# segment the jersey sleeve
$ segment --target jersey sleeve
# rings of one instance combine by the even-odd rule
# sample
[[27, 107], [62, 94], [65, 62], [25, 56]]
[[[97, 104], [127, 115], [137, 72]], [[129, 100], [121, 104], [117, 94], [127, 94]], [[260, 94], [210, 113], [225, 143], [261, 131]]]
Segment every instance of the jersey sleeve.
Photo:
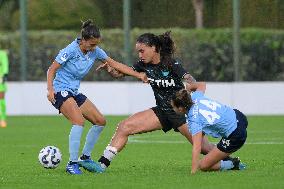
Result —
[[201, 97], [205, 95], [204, 94], [202, 91], [196, 91], [191, 93], [191, 97], [193, 101], [196, 100], [196, 99]]
[[108, 57], [108, 56], [104, 50], [98, 47], [96, 48], [97, 54], [97, 59], [104, 62]]
[[66, 48], [65, 48], [61, 50], [60, 51], [58, 55], [56, 56], [55, 61], [62, 65], [63, 64], [67, 62], [68, 60], [73, 59], [71, 58], [75, 55], [74, 54], [72, 51], [71, 52], [67, 46]]
[[175, 61], [173, 64], [173, 72], [177, 74], [180, 78], [185, 78], [183, 77], [187, 74], [189, 74], [178, 61]]
[[202, 126], [196, 122], [191, 122], [189, 123], [190, 131], [192, 135], [193, 136], [199, 133], [200, 132], [202, 132]]
[[144, 71], [143, 67], [143, 63], [140, 61], [137, 62], [132, 66], [133, 70], [139, 72], [143, 72]]

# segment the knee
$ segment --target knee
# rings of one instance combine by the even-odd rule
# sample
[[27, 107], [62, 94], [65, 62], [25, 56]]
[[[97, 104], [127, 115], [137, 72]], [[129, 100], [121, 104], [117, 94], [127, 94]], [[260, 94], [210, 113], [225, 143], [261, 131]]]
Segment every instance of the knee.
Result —
[[119, 133], [125, 135], [130, 135], [131, 133], [131, 124], [127, 121], [123, 121], [119, 123], [117, 129], [117, 133]]
[[84, 118], [80, 118], [80, 119], [73, 120], [72, 123], [73, 125], [77, 125], [84, 126], [85, 120]]

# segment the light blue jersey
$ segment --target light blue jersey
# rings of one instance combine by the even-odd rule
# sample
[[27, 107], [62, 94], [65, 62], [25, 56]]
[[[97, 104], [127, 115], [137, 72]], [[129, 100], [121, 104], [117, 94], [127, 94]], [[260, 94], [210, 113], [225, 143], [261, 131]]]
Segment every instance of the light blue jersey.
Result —
[[194, 103], [194, 104], [190, 109], [188, 113], [188, 123], [190, 132], [194, 135], [200, 132], [204, 132], [205, 134], [216, 138], [227, 137], [237, 128], [237, 123], [235, 111], [231, 108], [225, 105], [219, 103], [208, 98], [204, 96], [203, 92], [197, 91], [192, 93], [191, 97]]
[[55, 92], [64, 91], [70, 91], [72, 94], [77, 95], [81, 80], [88, 72], [94, 64], [95, 60], [99, 60], [104, 61], [109, 57], [107, 55], [101, 48], [97, 47], [92, 51], [90, 51], [86, 54], [83, 54], [79, 47], [80, 39], [76, 39], [65, 48], [60, 51], [55, 60], [57, 62], [62, 66], [57, 70], [55, 78], [53, 82], [53, 85]]

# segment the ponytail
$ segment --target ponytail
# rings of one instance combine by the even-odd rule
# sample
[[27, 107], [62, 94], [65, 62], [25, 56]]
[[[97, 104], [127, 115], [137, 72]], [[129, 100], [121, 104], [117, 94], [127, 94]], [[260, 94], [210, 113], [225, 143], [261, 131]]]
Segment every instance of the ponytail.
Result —
[[173, 40], [172, 40], [170, 35], [171, 31], [166, 31], [168, 32], [163, 33], [165, 34], [159, 35], [159, 38], [161, 47], [160, 52], [162, 56], [167, 56], [172, 57], [174, 53], [175, 49], [175, 46]]
[[171, 31], [168, 31], [163, 34], [158, 36], [159, 38], [160, 44], [160, 48], [161, 62], [169, 69], [171, 69], [174, 61], [173, 57], [174, 55], [175, 50], [175, 46], [174, 42], [171, 37], [171, 35], [170, 37]]
[[81, 35], [82, 39], [89, 40], [87, 39], [95, 38], [99, 38], [101, 37], [99, 28], [95, 25], [91, 19], [86, 20], [88, 21], [82, 22], [82, 24]]

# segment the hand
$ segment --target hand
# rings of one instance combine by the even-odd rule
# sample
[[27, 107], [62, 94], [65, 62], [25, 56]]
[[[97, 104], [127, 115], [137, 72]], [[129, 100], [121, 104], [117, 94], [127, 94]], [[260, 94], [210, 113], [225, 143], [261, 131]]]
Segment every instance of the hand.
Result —
[[53, 104], [55, 104], [56, 100], [55, 99], [54, 93], [55, 94], [53, 89], [49, 89], [47, 95], [48, 100]]
[[96, 71], [100, 71], [98, 70], [103, 69], [110, 67], [106, 64], [108, 63], [104, 63], [100, 65], [96, 68]]
[[142, 72], [140, 73], [139, 74], [138, 79], [142, 80], [144, 84], [145, 83], [146, 83], [150, 82], [148, 80], [148, 78], [146, 74], [147, 73]]
[[192, 85], [188, 83], [184, 84], [186, 85], [185, 88], [187, 91], [191, 92], [192, 91], [191, 86]]
[[107, 64], [106, 67], [105, 67], [108, 73], [117, 72], [116, 70]]

